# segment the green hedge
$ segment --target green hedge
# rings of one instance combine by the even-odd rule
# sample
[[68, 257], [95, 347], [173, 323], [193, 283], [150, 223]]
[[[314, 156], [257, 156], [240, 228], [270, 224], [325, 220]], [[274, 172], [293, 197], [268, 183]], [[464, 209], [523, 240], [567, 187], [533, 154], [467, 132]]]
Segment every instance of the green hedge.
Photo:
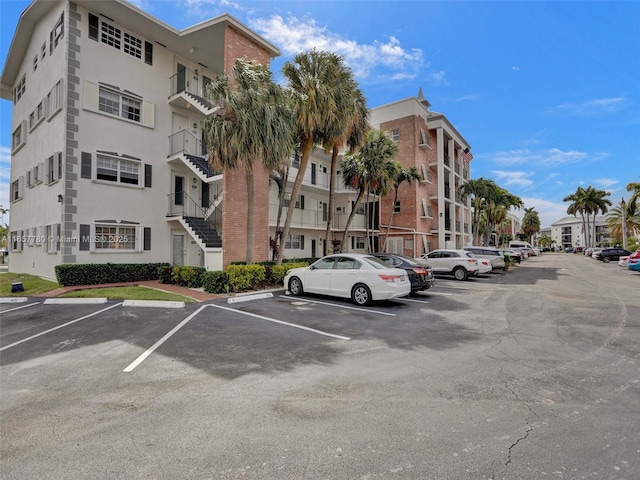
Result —
[[182, 266], [164, 266], [159, 268], [158, 275], [161, 283], [168, 284], [172, 284], [192, 288], [198, 288], [202, 287], [202, 276], [206, 271], [205, 267]]
[[168, 263], [124, 264], [104, 263], [106, 264], [67, 264], [55, 266], [56, 277], [60, 285], [67, 286], [88, 285], [155, 280], [159, 278], [158, 273], [160, 267], [168, 266]]
[[201, 279], [202, 286], [207, 293], [218, 294], [228, 293], [231, 291], [231, 287], [227, 273], [223, 271], [207, 271], [202, 274]]

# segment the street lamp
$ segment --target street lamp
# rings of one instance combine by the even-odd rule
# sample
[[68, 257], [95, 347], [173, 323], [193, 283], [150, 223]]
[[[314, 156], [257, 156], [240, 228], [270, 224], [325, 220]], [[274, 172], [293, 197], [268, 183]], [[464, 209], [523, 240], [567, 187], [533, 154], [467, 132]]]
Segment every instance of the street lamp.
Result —
[[623, 197], [621, 201], [622, 219], [622, 231], [623, 243], [623, 247], [626, 251], [627, 247], [627, 238], [626, 217], [626, 204], [624, 200], [624, 198]]

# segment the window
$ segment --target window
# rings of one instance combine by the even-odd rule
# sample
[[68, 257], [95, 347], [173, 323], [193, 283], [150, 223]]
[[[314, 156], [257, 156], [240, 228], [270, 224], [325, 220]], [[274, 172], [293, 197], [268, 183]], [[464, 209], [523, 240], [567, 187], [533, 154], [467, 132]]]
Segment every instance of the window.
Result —
[[54, 224], [50, 225], [46, 225], [45, 230], [45, 235], [44, 239], [43, 248], [46, 253], [55, 253], [60, 250], [60, 224]]
[[14, 106], [20, 99], [25, 94], [26, 88], [26, 75], [23, 75], [14, 88], [13, 93], [13, 98]]
[[45, 102], [43, 99], [38, 105], [34, 111], [32, 111], [29, 117], [29, 131], [31, 131], [44, 119], [45, 115]]
[[62, 178], [62, 153], [57, 151], [54, 155], [50, 156], [47, 160], [47, 184], [51, 184], [56, 182]]
[[[144, 55], [144, 60], [146, 64], [152, 65], [153, 49], [153, 44], [142, 39], [132, 34], [122, 30], [114, 25], [102, 20], [96, 15], [89, 13], [88, 17], [89, 29], [89, 38], [93, 40], [101, 42], [125, 53], [137, 59], [142, 60]], [[143, 42], [144, 44], [144, 53], [143, 50]]]
[[285, 249], [304, 249], [304, 235], [289, 235], [285, 244]]
[[[294, 209], [295, 208], [296, 208], [304, 210], [305, 206], [305, 199], [304, 195], [299, 195], [295, 203]], [[290, 199], [285, 199], [284, 201], [284, 205], [285, 207], [289, 207], [290, 203]]]
[[396, 201], [394, 204], [394, 208], [393, 212], [394, 214], [402, 212], [401, 211], [401, 203], [400, 201]]
[[366, 245], [366, 241], [365, 237], [358, 236], [356, 237], [352, 237], [353, 244], [353, 248], [356, 249], [365, 249]]
[[42, 44], [41, 49], [41, 58], [43, 61], [46, 57], [47, 44], [46, 41]]
[[50, 46], [49, 44], [50, 51], [51, 55], [53, 51], [57, 46], [60, 41], [64, 35], [64, 11], [60, 17], [54, 28], [50, 34]]
[[11, 247], [12, 252], [18, 252], [23, 250], [23, 243], [24, 231], [20, 230], [17, 230], [10, 233]]
[[140, 167], [140, 163], [137, 162], [98, 154], [96, 164], [96, 179], [133, 185], [139, 185]]
[[12, 135], [12, 153], [16, 152], [26, 144], [26, 121], [23, 121], [14, 131]]
[[399, 141], [399, 129], [393, 129], [391, 132], [391, 136], [393, 141]]
[[106, 225], [101, 225], [95, 224], [95, 236], [93, 238], [96, 250], [106, 250], [119, 249], [135, 250], [136, 244], [136, 226]]
[[62, 80], [59, 80], [49, 93], [48, 92], [47, 99], [47, 119], [49, 120], [62, 109], [63, 99], [63, 88]]
[[100, 86], [99, 89], [99, 95], [98, 106], [99, 110], [105, 113], [117, 116], [140, 123], [141, 119], [141, 100]]
[[11, 193], [10, 191], [11, 198], [12, 203], [21, 199], [23, 194], [23, 190], [21, 178], [11, 183]]
[[36, 54], [33, 59], [33, 71], [35, 72], [37, 70], [38, 66], [38, 62], [39, 58], [38, 54]]

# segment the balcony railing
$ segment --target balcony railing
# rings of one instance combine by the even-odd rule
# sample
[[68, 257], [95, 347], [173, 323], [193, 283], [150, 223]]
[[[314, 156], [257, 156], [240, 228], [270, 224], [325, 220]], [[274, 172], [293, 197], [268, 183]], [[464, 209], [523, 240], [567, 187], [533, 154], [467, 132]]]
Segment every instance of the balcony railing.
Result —
[[187, 92], [200, 97], [204, 97], [205, 96], [200, 86], [200, 77], [196, 72], [186, 68], [185, 68], [174, 74], [170, 79], [170, 96], [183, 92]]
[[[296, 208], [293, 213], [290, 227], [321, 228], [326, 228], [327, 223], [322, 211], [308, 210]], [[334, 213], [332, 223], [332, 227], [338, 229], [344, 229], [350, 213]], [[353, 229], [364, 229], [366, 224], [364, 215], [360, 214], [356, 214], [353, 219], [350, 228]], [[270, 204], [269, 211], [269, 217], [273, 222], [277, 218], [278, 208], [278, 204]], [[283, 207], [281, 219], [283, 225], [287, 214], [288, 207]]]
[[169, 145], [169, 157], [180, 154], [190, 155], [200, 157], [207, 157], [206, 146], [202, 141], [186, 130], [182, 130], [169, 136], [170, 147]]

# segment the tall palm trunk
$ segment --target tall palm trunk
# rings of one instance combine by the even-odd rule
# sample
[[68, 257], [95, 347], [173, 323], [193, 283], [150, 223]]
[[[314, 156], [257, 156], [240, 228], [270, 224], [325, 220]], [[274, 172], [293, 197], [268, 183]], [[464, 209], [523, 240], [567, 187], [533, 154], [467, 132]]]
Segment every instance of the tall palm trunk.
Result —
[[386, 252], [387, 243], [393, 217], [395, 205], [397, 201], [398, 193], [399, 188], [395, 188], [394, 191], [394, 198], [390, 211], [389, 219], [387, 223], [387, 227], [382, 247], [380, 251], [382, 252]]
[[251, 264], [252, 260], [254, 235], [254, 221], [255, 199], [255, 187], [253, 177], [253, 170], [251, 162], [245, 165], [245, 175], [247, 186], [247, 218], [246, 222], [247, 236], [246, 259], [247, 264]]
[[327, 255], [327, 246], [331, 240], [331, 234], [333, 219], [333, 214], [335, 202], [335, 191], [337, 172], [338, 159], [339, 149], [337, 145], [334, 145], [332, 149], [332, 156], [330, 168], [329, 189], [329, 199], [328, 206], [327, 223], [325, 235], [325, 241], [323, 247], [323, 255]]
[[278, 254], [277, 265], [281, 265], [284, 255], [284, 249], [289, 232], [293, 214], [295, 207], [295, 202], [300, 191], [304, 175], [304, 174], [309, 163], [313, 145], [313, 137], [309, 136], [301, 141], [301, 157], [299, 169], [293, 187], [291, 194], [291, 199], [287, 210], [287, 214], [283, 228], [282, 235], [280, 242], [280, 246]]
[[350, 226], [355, 215], [358, 207], [364, 197], [365, 191], [364, 189], [361, 189], [356, 200], [348, 218], [343, 235], [341, 245], [341, 251], [344, 252], [345, 250], [345, 246]]

